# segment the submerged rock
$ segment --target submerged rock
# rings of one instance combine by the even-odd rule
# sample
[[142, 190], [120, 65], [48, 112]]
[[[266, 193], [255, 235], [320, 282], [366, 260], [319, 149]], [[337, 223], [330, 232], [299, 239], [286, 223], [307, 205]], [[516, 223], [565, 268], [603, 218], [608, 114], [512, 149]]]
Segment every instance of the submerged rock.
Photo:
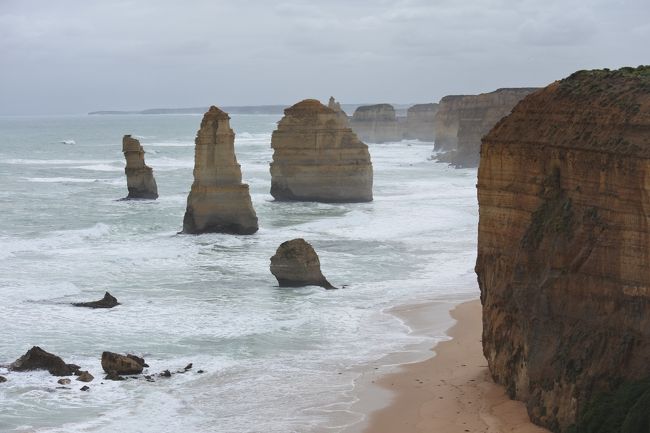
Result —
[[366, 202], [372, 200], [373, 171], [367, 145], [360, 141], [340, 114], [313, 99], [306, 99], [285, 110], [285, 114], [272, 136], [271, 145], [274, 150], [271, 166], [271, 194], [276, 200], [283, 201], [354, 202]]
[[114, 373], [127, 375], [132, 374], [138, 374], [142, 373], [145, 364], [143, 359], [132, 355], [123, 355], [106, 351], [102, 353], [101, 364], [104, 371], [108, 373], [114, 372]]
[[389, 104], [377, 104], [375, 105], [361, 106], [356, 109], [350, 122], [351, 128], [359, 137], [363, 141], [369, 143], [379, 143], [399, 141], [403, 138], [402, 127], [399, 122], [394, 107]]
[[213, 232], [239, 234], [252, 234], [258, 231], [258, 221], [251, 199], [248, 185], [243, 183], [240, 166], [237, 162], [234, 149], [234, 132], [230, 127], [228, 114], [213, 106], [205, 114], [195, 140], [195, 156], [194, 179], [187, 201], [187, 207], [183, 222], [183, 233], [196, 234]]
[[98, 308], [112, 308], [118, 305], [120, 305], [116, 298], [112, 296], [109, 292], [105, 292], [104, 296], [101, 300], [89, 302], [85, 302], [73, 303], [72, 305], [77, 307]]
[[90, 389], [90, 387], [86, 386], [82, 386], [80, 389], [80, 391], [89, 391]]
[[318, 256], [312, 246], [303, 239], [299, 238], [284, 242], [279, 246], [274, 256], [271, 257], [271, 263], [270, 268], [271, 272], [276, 278], [280, 287], [297, 287], [313, 285], [323, 287], [327, 289], [336, 289], [336, 287], [332, 286], [323, 275], [320, 268], [320, 262]]
[[73, 375], [80, 367], [73, 364], [67, 364], [59, 357], [42, 349], [38, 346], [34, 346], [25, 354], [10, 365], [8, 370], [15, 371], [47, 370], [51, 374], [55, 376], [68, 376]]
[[125, 199], [154, 199], [158, 198], [158, 192], [156, 182], [153, 174], [153, 170], [145, 164], [144, 156], [145, 152], [137, 139], [131, 137], [131, 135], [125, 135], [123, 138], [123, 151], [126, 161], [125, 171], [127, 179], [128, 195]]
[[78, 374], [77, 380], [79, 381], [86, 382], [90, 382], [94, 380], [94, 376], [87, 371], [79, 371]]
[[[650, 376], [650, 66], [617, 70], [580, 71], [525, 98], [483, 138], [478, 176], [479, 225], [476, 269], [483, 307], [483, 349], [493, 379], [504, 386], [510, 396], [526, 403], [531, 420], [556, 432], [568, 432], [577, 421], [585, 423], [573, 431], [648, 431], [650, 384], [640, 382]], [[617, 404], [618, 391], [640, 386], [646, 397], [638, 400], [637, 413], [646, 417], [643, 429], [619, 428], [627, 410], [624, 403], [635, 401], [632, 391]], [[620, 418], [613, 425], [606, 419], [611, 415]], [[609, 426], [601, 430], [583, 426]], [[613, 395], [612, 405], [603, 399]]]
[[7, 381], [6, 377], [2, 376], [0, 376], [0, 383], [2, 383], [7, 382]]
[[58, 384], [63, 385], [67, 385], [71, 383], [71, 380], [68, 378], [62, 378], [57, 381]]

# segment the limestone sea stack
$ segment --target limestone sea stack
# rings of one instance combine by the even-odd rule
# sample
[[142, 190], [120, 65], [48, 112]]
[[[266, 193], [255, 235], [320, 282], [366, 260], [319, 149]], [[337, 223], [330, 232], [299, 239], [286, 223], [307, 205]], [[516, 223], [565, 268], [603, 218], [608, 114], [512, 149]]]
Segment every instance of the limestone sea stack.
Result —
[[363, 202], [372, 201], [373, 170], [367, 145], [360, 141], [339, 113], [312, 99], [306, 99], [285, 110], [285, 115], [280, 121], [272, 136], [271, 145], [274, 151], [270, 169], [272, 178], [271, 193], [276, 200], [286, 201], [349, 202]]
[[[510, 396], [525, 402], [532, 420], [556, 432], [567, 432], [576, 423], [579, 431], [647, 431], [650, 420], [650, 207], [650, 66], [633, 69], [580, 71], [524, 98], [509, 116], [499, 122], [483, 139], [478, 177], [479, 222], [478, 251], [476, 267], [483, 306], [483, 348], [494, 381], [504, 385]], [[610, 425], [609, 430], [586, 430], [585, 426]]]
[[427, 104], [417, 104], [410, 107], [407, 111], [406, 125], [404, 134], [405, 138], [431, 142], [435, 140], [434, 125], [434, 119], [438, 109], [438, 103], [429, 103]]
[[389, 104], [377, 104], [375, 105], [361, 106], [356, 109], [350, 122], [351, 128], [359, 137], [363, 141], [369, 143], [379, 143], [399, 141], [402, 140], [402, 128], [397, 118], [394, 107]]
[[276, 278], [280, 287], [299, 287], [312, 285], [319, 286], [329, 289], [336, 289], [327, 280], [323, 275], [321, 271], [319, 258], [312, 246], [302, 238], [298, 238], [289, 241], [283, 242], [278, 248], [274, 256], [271, 257], [271, 263], [270, 268], [271, 272]]
[[448, 162], [457, 167], [477, 167], [479, 160], [479, 154], [481, 139], [500, 119], [509, 114], [515, 105], [523, 98], [537, 89], [533, 88], [503, 88], [493, 92], [476, 95], [450, 95], [442, 98], [434, 118], [435, 141], [434, 149], [443, 153], [439, 157], [440, 161]]
[[126, 161], [125, 171], [127, 179], [128, 195], [125, 199], [158, 199], [158, 194], [157, 185], [153, 175], [153, 170], [145, 164], [144, 151], [139, 141], [126, 134], [123, 138], [123, 151]]
[[341, 107], [340, 103], [336, 101], [334, 97], [330, 97], [328, 103], [328, 108], [336, 112], [341, 121], [347, 125], [349, 125], [349, 119], [347, 115], [343, 109]]
[[230, 127], [228, 114], [213, 105], [205, 114], [195, 140], [195, 156], [194, 179], [187, 202], [187, 207], [183, 222], [183, 233], [196, 234], [212, 232], [238, 234], [254, 234], [258, 229], [258, 221], [252, 204], [248, 185], [243, 183], [240, 166], [237, 162], [234, 150], [234, 132]]

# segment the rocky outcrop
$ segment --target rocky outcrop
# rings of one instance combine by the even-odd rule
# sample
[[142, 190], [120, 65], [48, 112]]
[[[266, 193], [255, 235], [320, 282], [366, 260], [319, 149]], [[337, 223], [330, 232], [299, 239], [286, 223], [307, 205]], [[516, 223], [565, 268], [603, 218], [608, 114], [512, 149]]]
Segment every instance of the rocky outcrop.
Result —
[[[650, 376], [650, 188], [650, 66], [609, 71], [580, 71], [527, 97], [483, 139], [478, 177], [479, 223], [478, 252], [476, 267], [483, 306], [483, 348], [494, 381], [504, 385], [511, 396], [525, 402], [532, 420], [555, 431], [566, 432], [572, 424], [590, 417], [624, 413], [620, 407], [589, 411], [598, 395], [606, 395]], [[641, 411], [647, 416], [648, 403], [639, 402]]]
[[402, 128], [397, 119], [394, 107], [389, 104], [378, 104], [376, 105], [360, 106], [355, 111], [350, 122], [350, 125], [352, 129], [362, 141], [370, 143], [379, 143], [399, 141], [403, 138]]
[[336, 101], [334, 97], [330, 97], [328, 103], [328, 108], [336, 112], [341, 124], [344, 124], [349, 126], [349, 119], [347, 115], [343, 109], [341, 107], [340, 103]]
[[406, 125], [404, 135], [405, 138], [411, 139], [415, 139], [423, 141], [435, 141], [434, 122], [435, 116], [438, 110], [438, 103], [429, 103], [427, 104], [417, 104], [412, 106], [407, 110]]
[[274, 150], [271, 166], [271, 193], [276, 200], [316, 201], [321, 202], [364, 202], [372, 200], [373, 170], [367, 145], [360, 141], [337, 112], [325, 106], [316, 100], [309, 99], [300, 102], [285, 110], [285, 115], [280, 121], [272, 136], [271, 145]]
[[323, 275], [320, 268], [320, 262], [318, 256], [312, 246], [303, 239], [299, 238], [284, 242], [279, 246], [274, 256], [271, 257], [271, 263], [270, 268], [271, 272], [276, 278], [280, 287], [297, 287], [313, 285], [323, 287], [327, 289], [336, 289], [327, 280]]
[[100, 300], [96, 301], [86, 302], [73, 303], [72, 306], [91, 308], [95, 309], [96, 308], [112, 308], [120, 304], [115, 297], [112, 296], [109, 292], [105, 292], [104, 297]]
[[67, 364], [59, 357], [42, 349], [38, 346], [34, 346], [9, 366], [9, 370], [23, 372], [23, 371], [46, 370], [51, 374], [55, 376], [69, 376], [74, 374], [79, 370], [79, 366], [72, 364]]
[[78, 374], [77, 380], [79, 381], [86, 382], [91, 382], [93, 379], [94, 381], [94, 376], [87, 371], [79, 371]]
[[125, 375], [142, 373], [144, 367], [147, 366], [142, 358], [132, 355], [123, 355], [106, 351], [102, 353], [101, 364], [104, 371], [110, 374], [112, 373], [118, 375], [125, 374]]
[[435, 140], [434, 149], [443, 153], [439, 155], [439, 160], [450, 163], [457, 167], [474, 167], [478, 166], [481, 139], [500, 119], [509, 114], [515, 105], [523, 98], [537, 89], [531, 88], [503, 88], [493, 92], [476, 95], [452, 95], [443, 97], [440, 102], [439, 107], [434, 119]]
[[125, 199], [154, 199], [158, 198], [158, 194], [157, 185], [153, 175], [153, 170], [145, 164], [144, 151], [139, 141], [126, 134], [123, 138], [123, 151], [126, 161], [125, 171], [127, 179], [128, 195]]
[[230, 127], [228, 114], [213, 106], [205, 114], [195, 140], [195, 156], [194, 179], [187, 202], [187, 207], [183, 222], [183, 233], [196, 234], [211, 232], [239, 234], [252, 234], [258, 230], [258, 221], [252, 204], [248, 185], [243, 183], [240, 166], [237, 162], [234, 150], [234, 132]]

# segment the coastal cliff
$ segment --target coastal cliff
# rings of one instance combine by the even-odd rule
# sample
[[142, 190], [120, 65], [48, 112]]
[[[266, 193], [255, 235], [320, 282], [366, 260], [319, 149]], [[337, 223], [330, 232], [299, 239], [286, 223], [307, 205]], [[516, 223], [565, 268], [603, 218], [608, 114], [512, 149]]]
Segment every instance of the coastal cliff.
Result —
[[457, 167], [474, 167], [478, 166], [481, 139], [500, 119], [509, 114], [513, 107], [523, 98], [535, 90], [534, 88], [503, 88], [493, 92], [476, 95], [450, 95], [442, 98], [434, 118], [435, 143], [433, 148], [443, 154], [438, 158], [442, 161], [448, 162]]
[[210, 232], [217, 232], [237, 234], [252, 234], [258, 230], [258, 221], [252, 204], [248, 185], [243, 183], [240, 166], [237, 162], [234, 150], [234, 132], [230, 127], [228, 114], [213, 105], [204, 115], [195, 140], [195, 155], [194, 180], [187, 201], [187, 207], [183, 222], [183, 233], [196, 234]]
[[438, 110], [438, 103], [429, 103], [427, 104], [417, 104], [410, 107], [407, 111], [406, 123], [404, 137], [410, 139], [417, 139], [423, 141], [435, 141], [434, 122], [435, 116]]
[[[647, 431], [650, 393], [650, 293], [650, 66], [609, 71], [580, 71], [525, 98], [485, 136], [482, 143], [477, 185], [480, 214], [476, 270], [483, 304], [483, 346], [493, 380], [505, 386], [510, 396], [526, 403], [531, 420], [556, 432]], [[617, 422], [627, 426], [627, 430], [599, 430]], [[634, 423], [646, 426], [636, 431]], [[596, 429], [586, 430], [587, 423]]]
[[126, 162], [125, 172], [127, 179], [128, 196], [125, 199], [158, 199], [158, 194], [157, 185], [151, 168], [145, 164], [144, 151], [139, 141], [130, 135], [123, 136], [123, 151]]
[[362, 141], [370, 143], [380, 143], [398, 141], [402, 140], [402, 126], [398, 120], [393, 106], [389, 104], [377, 104], [375, 105], [361, 106], [356, 109], [350, 122], [350, 126]]
[[317, 100], [306, 99], [285, 110], [285, 116], [281, 119], [272, 135], [271, 145], [274, 151], [270, 169], [272, 178], [271, 183], [271, 193], [276, 200], [292, 201], [345, 202], [364, 202], [372, 200], [373, 171], [368, 146], [359, 140], [339, 111], [326, 107]]

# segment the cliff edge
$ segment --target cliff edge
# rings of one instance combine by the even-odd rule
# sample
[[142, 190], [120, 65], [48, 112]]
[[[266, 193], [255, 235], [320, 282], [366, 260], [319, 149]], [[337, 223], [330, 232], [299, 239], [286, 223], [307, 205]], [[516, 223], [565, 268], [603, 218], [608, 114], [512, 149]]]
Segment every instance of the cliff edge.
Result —
[[[526, 97], [482, 139], [477, 187], [480, 213], [477, 263], [476, 267], [483, 306], [483, 348], [494, 381], [504, 385], [511, 397], [524, 401], [532, 420], [554, 431], [637, 431], [630, 425], [649, 425], [650, 404], [650, 363], [650, 66], [617, 70], [580, 71]], [[638, 391], [615, 403], [618, 394], [632, 387]], [[617, 423], [628, 426], [628, 430], [598, 430]], [[586, 425], [599, 426], [594, 430], [586, 430]]]

